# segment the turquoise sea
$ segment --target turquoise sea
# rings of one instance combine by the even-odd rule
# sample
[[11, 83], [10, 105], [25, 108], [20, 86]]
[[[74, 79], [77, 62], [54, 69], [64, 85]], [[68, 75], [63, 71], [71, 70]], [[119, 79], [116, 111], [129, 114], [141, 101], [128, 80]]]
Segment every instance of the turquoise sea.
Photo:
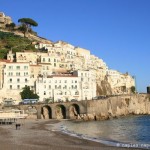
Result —
[[60, 130], [63, 132], [72, 136], [75, 136], [81, 138], [88, 139], [94, 141], [95, 141], [109, 145], [123, 147], [135, 147], [147, 149], [150, 149], [150, 116], [147, 115], [143, 116], [134, 116], [122, 117], [118, 119], [116, 119], [101, 121], [63, 121], [60, 126]]

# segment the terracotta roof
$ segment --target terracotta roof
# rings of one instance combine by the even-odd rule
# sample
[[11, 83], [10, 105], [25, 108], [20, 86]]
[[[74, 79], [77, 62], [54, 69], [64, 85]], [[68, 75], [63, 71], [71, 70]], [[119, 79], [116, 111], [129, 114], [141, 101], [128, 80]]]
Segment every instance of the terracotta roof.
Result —
[[8, 62], [6, 63], [15, 64], [29, 64], [29, 62]]
[[2, 59], [0, 59], [0, 62], [10, 62], [10, 60]]
[[47, 76], [47, 78], [60, 77], [68, 77], [66, 78], [70, 77], [74, 77], [72, 78], [77, 77], [79, 76], [71, 75], [50, 75], [52, 76]]
[[29, 65], [32, 66], [37, 67], [41, 67], [41, 65]]

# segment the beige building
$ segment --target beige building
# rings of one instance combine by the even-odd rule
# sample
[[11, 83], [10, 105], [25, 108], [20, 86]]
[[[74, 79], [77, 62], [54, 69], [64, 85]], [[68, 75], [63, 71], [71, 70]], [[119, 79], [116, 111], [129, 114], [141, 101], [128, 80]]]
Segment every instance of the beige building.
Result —
[[3, 59], [1, 60], [0, 61], [0, 89], [4, 88], [3, 87], [4, 81], [4, 68], [6, 63], [10, 62], [10, 61]]
[[126, 94], [131, 92], [131, 87], [134, 86], [135, 86], [135, 81], [133, 77], [128, 74], [123, 74], [115, 70], [108, 70], [107, 73], [107, 77], [113, 91], [113, 94]]
[[2, 12], [0, 12], [0, 28], [5, 28], [5, 25], [8, 24], [12, 23], [11, 17], [7, 16], [4, 16], [6, 15]]

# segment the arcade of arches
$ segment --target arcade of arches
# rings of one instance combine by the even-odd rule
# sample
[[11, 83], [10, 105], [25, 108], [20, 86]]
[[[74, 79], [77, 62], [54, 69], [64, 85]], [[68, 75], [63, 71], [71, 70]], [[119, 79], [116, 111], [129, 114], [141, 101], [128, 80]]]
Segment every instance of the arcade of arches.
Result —
[[53, 119], [51, 118], [58, 119], [77, 119], [77, 118], [80, 113], [80, 109], [79, 105], [75, 104], [70, 105], [68, 109], [65, 108], [67, 107], [63, 106], [65, 105], [59, 104], [57, 105], [53, 108], [49, 107], [51, 106], [46, 105], [42, 107], [41, 108], [41, 118], [44, 119]]

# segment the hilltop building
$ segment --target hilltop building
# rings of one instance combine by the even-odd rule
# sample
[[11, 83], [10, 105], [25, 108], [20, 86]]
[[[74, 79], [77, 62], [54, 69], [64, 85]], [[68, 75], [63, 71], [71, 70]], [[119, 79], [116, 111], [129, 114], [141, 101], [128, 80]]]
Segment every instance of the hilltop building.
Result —
[[5, 28], [5, 25], [8, 24], [12, 23], [12, 21], [11, 17], [7, 16], [4, 16], [6, 15], [2, 12], [0, 12], [0, 28]]

